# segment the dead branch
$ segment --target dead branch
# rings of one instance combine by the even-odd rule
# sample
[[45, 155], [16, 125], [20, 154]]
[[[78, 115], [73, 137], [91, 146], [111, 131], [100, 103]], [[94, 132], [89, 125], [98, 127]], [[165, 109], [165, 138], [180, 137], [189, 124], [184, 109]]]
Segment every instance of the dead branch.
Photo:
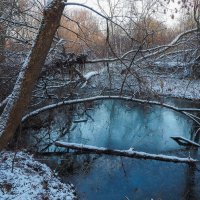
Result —
[[[144, 50], [140, 50], [140, 52], [145, 53], [150, 53], [142, 57], [137, 59], [135, 62], [139, 62], [148, 58], [159, 55], [162, 53], [166, 52], [169, 49], [173, 47], [175, 47], [179, 44], [178, 41], [184, 37], [186, 35], [193, 33], [197, 31], [196, 27], [195, 29], [192, 29], [179, 34], [178, 36], [167, 45], [163, 45], [149, 49]], [[134, 50], [131, 50], [122, 55], [120, 58], [109, 58], [93, 60], [87, 60], [86, 63], [91, 63], [108, 62], [113, 62], [121, 60], [126, 60], [126, 58], [129, 54], [137, 52], [137, 49], [132, 49]]]
[[[66, 105], [77, 104], [85, 102], [89, 102], [99, 100], [118, 100], [129, 101], [138, 103], [145, 104], [155, 105], [167, 108], [183, 114], [187, 116], [191, 119], [194, 120], [188, 113], [190, 110], [190, 112], [194, 111], [195, 112], [199, 112], [200, 110], [200, 109], [196, 108], [177, 108], [177, 107], [155, 101], [145, 100], [141, 99], [137, 99], [130, 96], [93, 96], [95, 97], [90, 97], [81, 99], [77, 99], [73, 100], [64, 101], [49, 105], [38, 109], [26, 115], [22, 118], [22, 122], [24, 122], [29, 119], [29, 118], [37, 115], [45, 111], [54, 109], [58, 107]], [[200, 122], [196, 121], [194, 121], [200, 125]]]
[[151, 154], [143, 152], [135, 151], [131, 148], [128, 150], [123, 150], [109, 149], [101, 147], [97, 147], [93, 146], [80, 144], [74, 143], [70, 143], [58, 141], [54, 143], [56, 146], [61, 147], [77, 150], [89, 152], [89, 153], [102, 154], [110, 155], [127, 157], [131, 158], [146, 159], [162, 161], [169, 162], [182, 163], [193, 164], [197, 162], [198, 162], [198, 160], [190, 158], [182, 158], [174, 156], [170, 156], [159, 154]]
[[188, 146], [192, 146], [198, 148], [200, 147], [200, 145], [199, 144], [195, 142], [185, 138], [181, 136], [172, 136], [171, 138], [176, 141], [179, 145]]

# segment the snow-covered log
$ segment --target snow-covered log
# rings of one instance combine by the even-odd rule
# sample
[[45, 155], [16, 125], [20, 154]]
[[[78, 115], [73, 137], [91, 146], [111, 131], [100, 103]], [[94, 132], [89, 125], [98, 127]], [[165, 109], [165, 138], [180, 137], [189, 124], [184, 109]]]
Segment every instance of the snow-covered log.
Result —
[[77, 150], [84, 151], [91, 153], [100, 154], [104, 154], [118, 156], [128, 157], [132, 158], [147, 159], [163, 161], [168, 162], [182, 163], [186, 163], [190, 164], [198, 162], [198, 160], [190, 158], [182, 158], [174, 156], [170, 156], [159, 154], [153, 154], [142, 152], [136, 151], [132, 148], [131, 148], [128, 150], [122, 150], [110, 149], [88, 145], [79, 144], [75, 143], [70, 143], [58, 141], [54, 143], [56, 146], [61, 147]]
[[[164, 107], [170, 109], [174, 110], [174, 111], [182, 113], [186, 115], [193, 120], [193, 119], [194, 118], [189, 115], [187, 115], [187, 112], [193, 112], [191, 111], [199, 112], [200, 110], [200, 109], [196, 108], [178, 108], [174, 106], [159, 102], [155, 101], [145, 100], [141, 99], [137, 99], [130, 96], [93, 96], [95, 97], [90, 97], [86, 98], [71, 100], [63, 101], [53, 104], [40, 108], [26, 115], [22, 118], [22, 122], [24, 122], [29, 118], [38, 115], [38, 114], [48, 110], [51, 110], [64, 105], [68, 105], [81, 103], [94, 101], [99, 100], [120, 100], [133, 102], [145, 104], [155, 105]], [[196, 121], [197, 123], [199, 122], [197, 121]]]
[[32, 91], [38, 78], [43, 66], [54, 36], [57, 29], [59, 27], [60, 21], [64, 7], [64, 4], [62, 0], [52, 0], [44, 10], [43, 17], [37, 36], [30, 52], [21, 69], [16, 82], [12, 93], [0, 118], [0, 150], [6, 146], [13, 136], [17, 128], [21, 121], [22, 116], [26, 110], [29, 103]]
[[174, 40], [172, 40], [170, 44], [167, 44], [169, 45], [161, 49], [159, 49], [159, 50], [149, 54], [140, 58], [135, 61], [136, 63], [141, 62], [141, 61], [146, 59], [152, 57], [159, 55], [162, 53], [163, 53], [170, 49], [170, 48], [175, 46], [179, 40], [183, 38], [186, 35], [193, 33], [197, 31], [197, 28], [193, 28], [195, 29], [191, 29], [179, 34]]

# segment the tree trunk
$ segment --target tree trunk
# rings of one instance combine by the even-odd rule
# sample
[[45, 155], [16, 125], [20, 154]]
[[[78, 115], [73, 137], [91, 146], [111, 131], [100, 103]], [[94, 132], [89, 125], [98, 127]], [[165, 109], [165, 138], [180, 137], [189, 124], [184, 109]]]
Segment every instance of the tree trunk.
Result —
[[[6, 29], [5, 24], [2, 22], [0, 22], [0, 64], [4, 62], [5, 57], [4, 56], [5, 41]], [[3, 12], [5, 8], [5, 2], [1, 2], [0, 5], [0, 17], [1, 17]]]
[[5, 39], [6, 29], [3, 23], [0, 23], [0, 63], [3, 63], [5, 59], [4, 53], [5, 45]]
[[0, 118], [0, 150], [4, 148], [12, 138], [17, 128], [20, 123], [22, 116], [26, 110], [29, 103], [32, 91], [41, 71], [43, 64], [44, 66], [45, 59], [47, 55], [51, 45], [54, 35], [59, 25], [60, 20], [64, 7], [62, 0], [52, 0], [44, 10], [43, 19], [40, 26], [39, 32], [35, 41], [33, 45], [32, 49], [22, 67], [20, 71], [19, 75], [12, 93], [4, 110]]

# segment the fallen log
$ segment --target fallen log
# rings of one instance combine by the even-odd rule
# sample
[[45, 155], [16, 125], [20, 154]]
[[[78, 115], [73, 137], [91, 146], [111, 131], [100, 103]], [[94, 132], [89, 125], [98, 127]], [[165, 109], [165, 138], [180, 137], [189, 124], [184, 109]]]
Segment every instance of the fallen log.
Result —
[[200, 147], [200, 145], [199, 144], [195, 142], [185, 138], [181, 136], [172, 136], [171, 138], [176, 141], [179, 145], [185, 146], [189, 146], [198, 147], [196, 148]]
[[77, 150], [83, 151], [96, 154], [103, 154], [110, 155], [127, 157], [134, 158], [148, 159], [161, 161], [178, 163], [182, 163], [193, 164], [197, 162], [199, 161], [197, 160], [189, 157], [187, 158], [182, 158], [174, 156], [170, 156], [159, 154], [151, 154], [143, 152], [135, 151], [133, 150], [135, 149], [131, 148], [128, 150], [124, 150], [108, 149], [103, 147], [99, 147], [88, 145], [79, 144], [75, 143], [70, 143], [58, 141], [56, 141], [55, 144], [56, 146], [61, 147]]

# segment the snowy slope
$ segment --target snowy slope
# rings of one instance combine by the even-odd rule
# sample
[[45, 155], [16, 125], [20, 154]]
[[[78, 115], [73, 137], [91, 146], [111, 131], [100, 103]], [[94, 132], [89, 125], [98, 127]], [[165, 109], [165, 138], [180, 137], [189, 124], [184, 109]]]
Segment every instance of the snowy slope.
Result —
[[1, 152], [0, 155], [0, 200], [7, 200], [34, 200], [32, 199], [43, 200], [71, 200], [76, 199], [74, 190], [72, 185], [68, 185], [61, 183], [59, 179], [55, 177], [49, 167], [34, 160], [32, 156], [22, 152], [17, 152], [16, 154], [12, 152]]

